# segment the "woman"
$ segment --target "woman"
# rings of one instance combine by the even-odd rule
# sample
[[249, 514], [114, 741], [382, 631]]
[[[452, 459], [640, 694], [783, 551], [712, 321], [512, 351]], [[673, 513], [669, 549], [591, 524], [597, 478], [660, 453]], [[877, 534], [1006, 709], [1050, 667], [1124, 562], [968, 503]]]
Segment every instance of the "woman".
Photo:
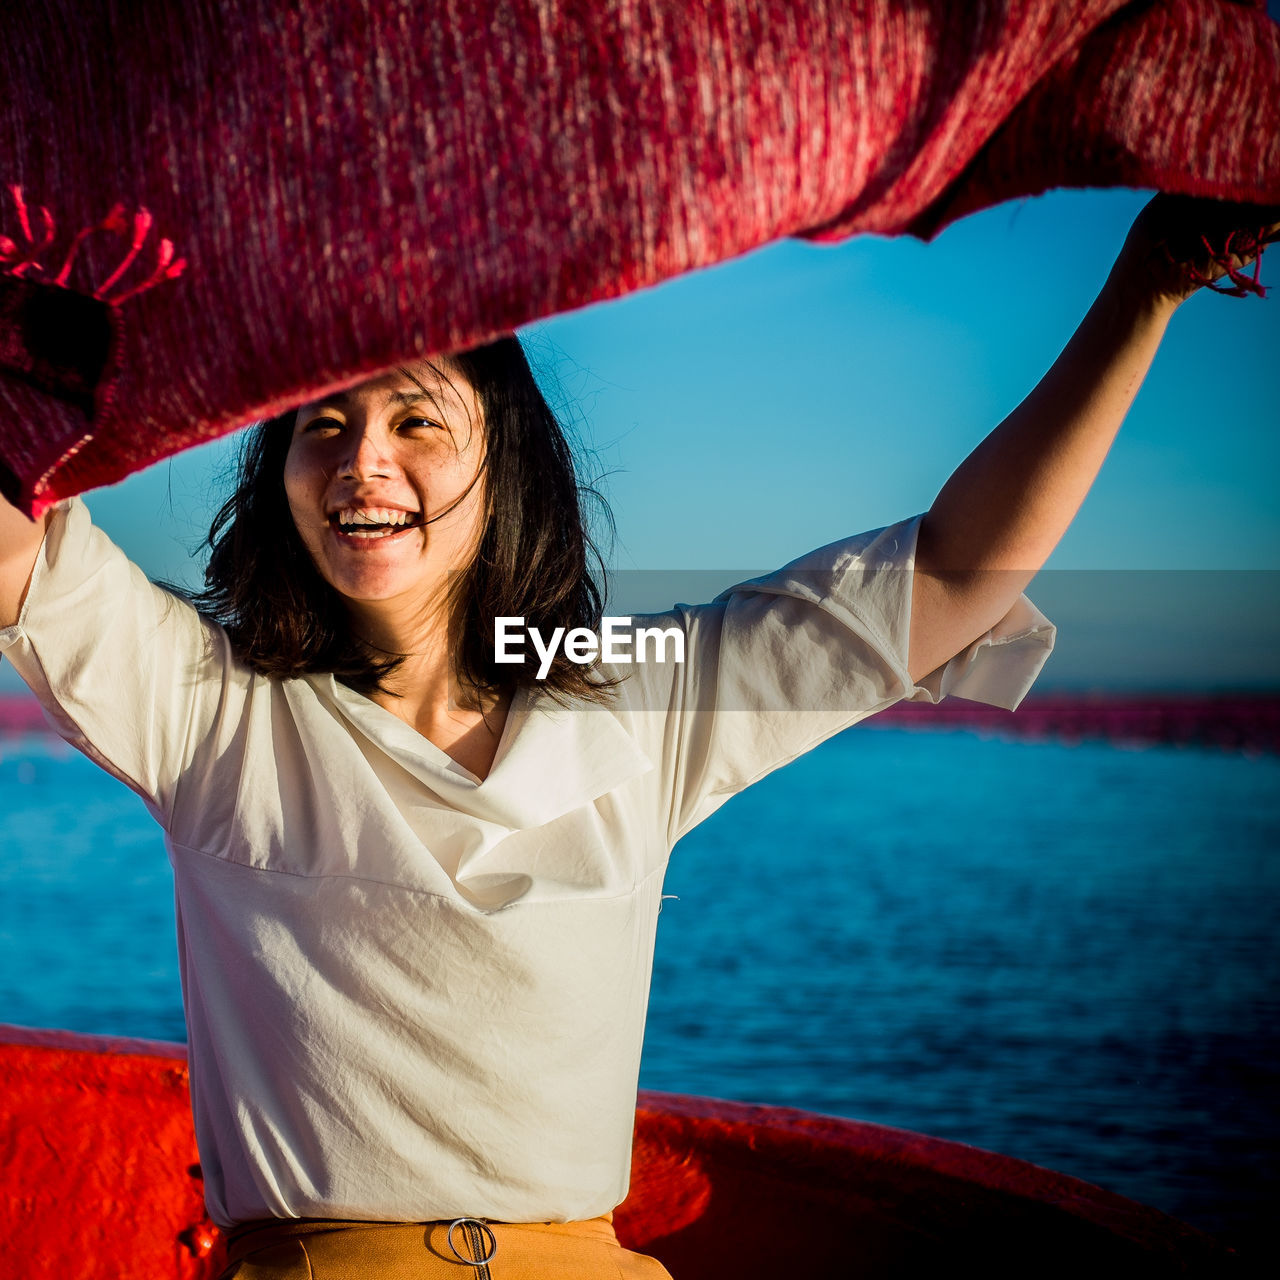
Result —
[[702, 605], [644, 621], [682, 641], [635, 662], [576, 663], [564, 644], [546, 661], [502, 662], [496, 632], [507, 618], [542, 636], [600, 622], [569, 456], [514, 341], [392, 371], [266, 424], [253, 442], [239, 488], [215, 524], [205, 616], [147, 583], [71, 501], [38, 523], [0, 507], [0, 644], [69, 740], [139, 792], [165, 829], [174, 869], [194, 1114], [211, 1216], [232, 1231], [230, 1276], [465, 1275], [660, 1276], [660, 1265], [619, 1248], [608, 1221], [624, 1192], [653, 934], [669, 848], [730, 795], [847, 725], [896, 700], [955, 694], [1015, 706], [1052, 646], [1052, 628], [1020, 594], [1078, 510], [1176, 308], [1214, 268], [1206, 255], [1163, 253], [1211, 215], [1203, 206], [1157, 197], [1139, 219], [1090, 313], [1039, 387], [960, 466], [924, 516], [838, 543]]

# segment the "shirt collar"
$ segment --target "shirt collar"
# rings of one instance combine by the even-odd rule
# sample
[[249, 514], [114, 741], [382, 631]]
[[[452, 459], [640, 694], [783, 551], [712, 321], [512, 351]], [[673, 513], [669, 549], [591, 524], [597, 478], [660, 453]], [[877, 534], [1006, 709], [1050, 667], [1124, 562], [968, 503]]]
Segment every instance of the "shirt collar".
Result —
[[541, 826], [604, 795], [626, 781], [652, 769], [653, 764], [607, 706], [578, 703], [564, 708], [543, 692], [523, 686], [514, 697], [489, 777], [482, 781], [391, 712], [328, 675], [314, 680], [355, 731], [425, 784], [446, 806], [512, 830]]

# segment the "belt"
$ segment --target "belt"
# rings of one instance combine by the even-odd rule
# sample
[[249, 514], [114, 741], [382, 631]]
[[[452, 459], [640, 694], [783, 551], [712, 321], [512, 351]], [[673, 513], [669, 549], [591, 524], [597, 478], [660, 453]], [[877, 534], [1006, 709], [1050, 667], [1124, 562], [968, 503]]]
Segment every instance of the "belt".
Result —
[[309, 1257], [318, 1251], [348, 1265], [392, 1253], [396, 1257], [432, 1260], [442, 1275], [457, 1274], [460, 1280], [492, 1280], [489, 1263], [502, 1251], [504, 1239], [515, 1254], [506, 1260], [518, 1266], [532, 1245], [540, 1252], [569, 1249], [571, 1256], [587, 1249], [587, 1257], [598, 1258], [597, 1249], [609, 1245], [609, 1254], [641, 1260], [618, 1246], [610, 1214], [581, 1222], [524, 1224], [497, 1222], [469, 1217], [446, 1220], [411, 1222], [382, 1222], [307, 1218], [254, 1220], [236, 1225], [228, 1231], [228, 1269], [256, 1255], [296, 1242]]
[[444, 1242], [454, 1260], [473, 1269], [478, 1280], [490, 1280], [489, 1263], [497, 1253], [497, 1239], [488, 1223], [480, 1219], [464, 1217], [449, 1221], [410, 1223], [388, 1223], [357, 1220], [300, 1219], [279, 1219], [257, 1220], [239, 1224], [228, 1233], [228, 1264], [236, 1263], [266, 1248], [305, 1236], [327, 1235], [334, 1232], [371, 1230], [392, 1228], [421, 1230], [425, 1239], [433, 1235], [432, 1228], [445, 1227]]

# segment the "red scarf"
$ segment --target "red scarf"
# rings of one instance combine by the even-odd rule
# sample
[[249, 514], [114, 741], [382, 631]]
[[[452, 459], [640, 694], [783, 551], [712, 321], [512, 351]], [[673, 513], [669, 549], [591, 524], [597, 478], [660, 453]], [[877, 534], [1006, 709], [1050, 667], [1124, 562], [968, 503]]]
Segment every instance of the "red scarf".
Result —
[[929, 237], [962, 213], [1056, 186], [1133, 186], [1259, 202], [1280, 202], [1280, 30], [1259, 6], [1213, 0], [523, 0], [477, 6], [466, 0], [333, 0], [321, 5], [215, 0], [51, 0], [0, 7], [0, 453], [0, 489], [33, 510], [409, 358], [468, 346], [532, 320], [635, 289], [789, 235], [831, 240], [864, 231]]

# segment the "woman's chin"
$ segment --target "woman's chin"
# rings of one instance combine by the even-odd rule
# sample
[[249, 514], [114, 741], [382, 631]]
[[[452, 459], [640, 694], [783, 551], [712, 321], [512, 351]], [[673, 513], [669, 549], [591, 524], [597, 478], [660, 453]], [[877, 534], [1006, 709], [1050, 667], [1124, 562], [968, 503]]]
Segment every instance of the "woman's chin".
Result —
[[356, 601], [372, 601], [393, 598], [423, 583], [430, 571], [423, 562], [421, 536], [410, 541], [405, 534], [388, 537], [356, 537], [330, 533], [320, 555], [315, 556], [322, 575], [340, 595]]
[[320, 574], [335, 592], [354, 607], [410, 602], [427, 603], [437, 598], [447, 585], [449, 573], [448, 559], [457, 549], [435, 538], [429, 548], [421, 528], [412, 528], [393, 535], [352, 535], [339, 533], [330, 527], [321, 537], [314, 539], [308, 549]]
[[330, 565], [322, 574], [334, 590], [350, 604], [360, 607], [387, 605], [415, 600], [426, 601], [436, 596], [445, 584], [447, 573], [425, 565], [419, 558], [409, 562], [375, 563], [371, 556], [363, 563]]
[[351, 603], [359, 605], [373, 605], [401, 600], [411, 595], [422, 594], [427, 584], [425, 575], [375, 571], [371, 572], [327, 575], [330, 584], [338, 594]]

